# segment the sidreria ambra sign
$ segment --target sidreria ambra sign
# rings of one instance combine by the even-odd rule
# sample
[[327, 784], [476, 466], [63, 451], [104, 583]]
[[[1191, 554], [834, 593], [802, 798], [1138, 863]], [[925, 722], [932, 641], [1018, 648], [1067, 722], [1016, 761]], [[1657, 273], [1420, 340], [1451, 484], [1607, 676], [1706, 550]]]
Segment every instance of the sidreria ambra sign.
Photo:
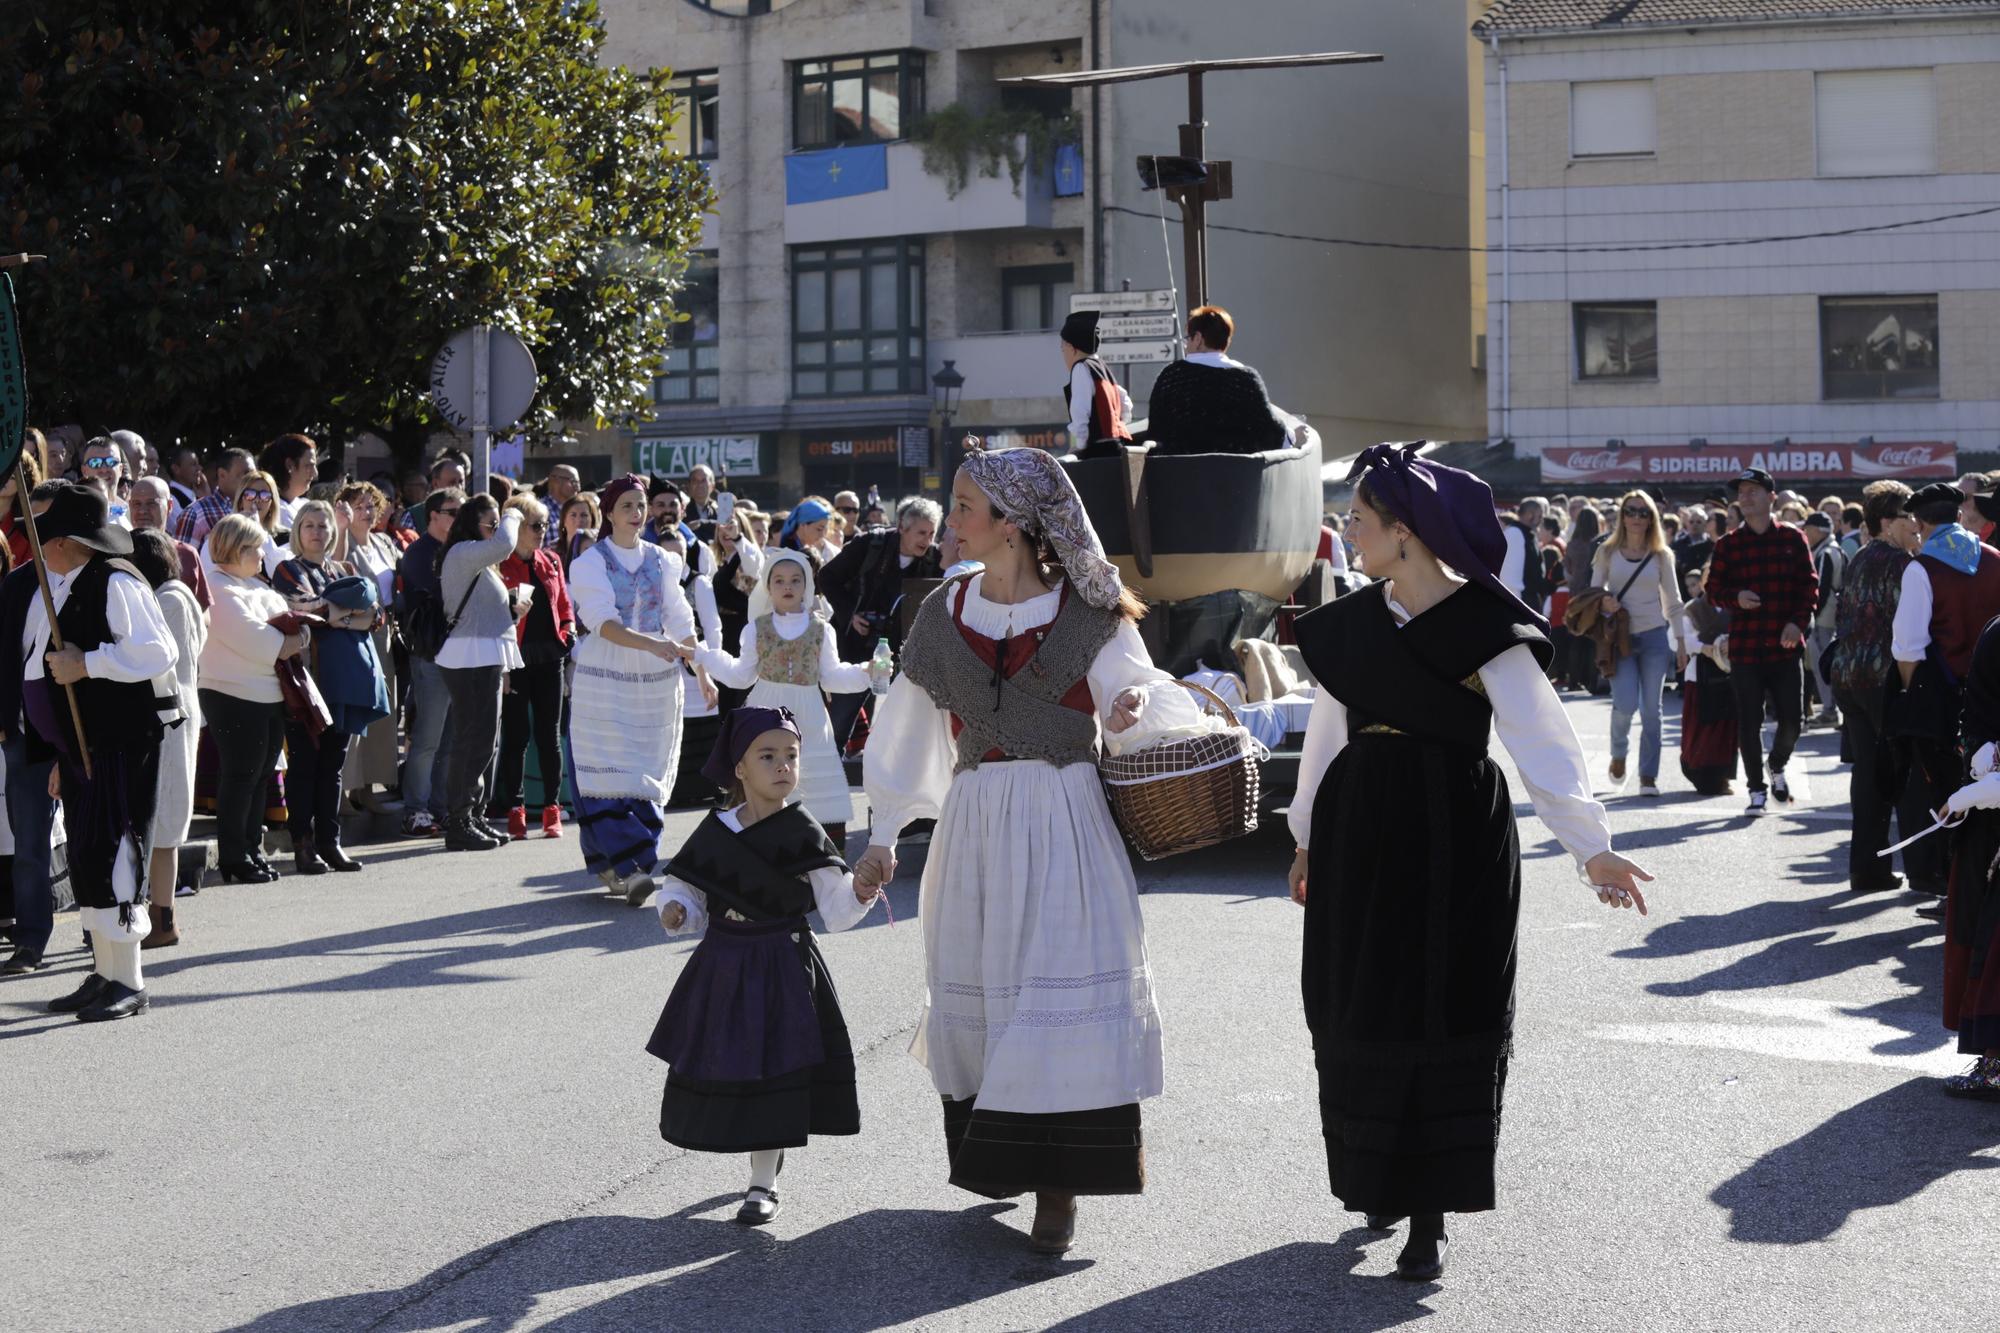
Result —
[[1683, 445], [1629, 445], [1618, 449], [1558, 447], [1543, 450], [1540, 460], [1543, 483], [1635, 483], [1663, 485], [1726, 481], [1751, 468], [1763, 469], [1778, 479], [1874, 480], [1887, 477], [1902, 480], [1951, 479], [1957, 472], [1955, 443], [1926, 441], [1864, 444], [1709, 445], [1699, 450]]

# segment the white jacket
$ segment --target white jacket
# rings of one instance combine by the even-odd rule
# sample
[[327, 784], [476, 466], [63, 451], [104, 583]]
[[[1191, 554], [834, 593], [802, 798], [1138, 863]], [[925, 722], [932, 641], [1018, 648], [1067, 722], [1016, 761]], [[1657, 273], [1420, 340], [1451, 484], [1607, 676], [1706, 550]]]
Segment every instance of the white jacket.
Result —
[[217, 571], [212, 577], [213, 604], [209, 618], [209, 634], [199, 658], [198, 688], [253, 702], [278, 703], [282, 698], [274, 667], [286, 636], [267, 621], [290, 610], [284, 598], [263, 583]]

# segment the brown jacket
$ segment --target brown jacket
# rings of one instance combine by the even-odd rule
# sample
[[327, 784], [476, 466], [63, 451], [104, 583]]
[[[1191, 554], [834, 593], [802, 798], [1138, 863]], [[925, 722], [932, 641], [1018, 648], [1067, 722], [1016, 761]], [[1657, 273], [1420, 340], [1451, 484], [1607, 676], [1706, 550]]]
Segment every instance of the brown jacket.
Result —
[[1602, 604], [1611, 596], [1608, 589], [1592, 588], [1573, 594], [1564, 615], [1564, 626], [1572, 634], [1591, 640], [1595, 646], [1596, 665], [1601, 673], [1609, 675], [1615, 671], [1617, 663], [1632, 652], [1629, 614], [1622, 608], [1607, 615]]

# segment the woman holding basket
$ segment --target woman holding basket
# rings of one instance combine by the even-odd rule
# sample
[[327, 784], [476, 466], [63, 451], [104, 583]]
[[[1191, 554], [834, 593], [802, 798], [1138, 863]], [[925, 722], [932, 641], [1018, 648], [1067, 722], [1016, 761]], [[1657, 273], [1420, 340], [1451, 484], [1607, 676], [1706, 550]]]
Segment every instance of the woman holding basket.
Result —
[[864, 783], [874, 816], [872, 843], [856, 872], [884, 884], [893, 876], [897, 836], [916, 819], [937, 819], [920, 895], [928, 998], [912, 1047], [941, 1094], [951, 1183], [991, 1199], [1036, 1194], [1032, 1248], [1061, 1254], [1073, 1243], [1076, 1195], [1140, 1193], [1144, 1178], [1139, 1102], [1162, 1092], [1161, 1040], [1134, 874], [1095, 767], [1102, 744], [1124, 752], [1203, 725], [1194, 702], [1151, 662], [1135, 625], [1144, 608], [1107, 559], [1069, 478], [1052, 454], [1031, 447], [981, 452], [974, 448], [955, 479], [947, 524], [984, 570], [950, 581], [927, 597], [905, 646], [903, 670], [883, 702], [867, 747]]

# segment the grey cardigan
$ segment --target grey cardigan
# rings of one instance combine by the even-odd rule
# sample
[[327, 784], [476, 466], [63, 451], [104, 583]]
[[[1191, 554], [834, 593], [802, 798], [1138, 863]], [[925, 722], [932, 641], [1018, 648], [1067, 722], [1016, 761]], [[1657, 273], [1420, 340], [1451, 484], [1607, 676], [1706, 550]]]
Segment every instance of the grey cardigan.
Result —
[[[451, 547], [445, 555], [441, 572], [441, 598], [446, 617], [453, 616], [463, 598], [466, 602], [449, 637], [498, 639], [514, 633], [515, 622], [511, 613], [508, 593], [495, 567], [506, 560], [516, 549], [521, 519], [518, 510], [502, 514], [500, 525], [493, 538], [475, 541], [462, 541]], [[466, 599], [468, 586], [474, 589]]]

